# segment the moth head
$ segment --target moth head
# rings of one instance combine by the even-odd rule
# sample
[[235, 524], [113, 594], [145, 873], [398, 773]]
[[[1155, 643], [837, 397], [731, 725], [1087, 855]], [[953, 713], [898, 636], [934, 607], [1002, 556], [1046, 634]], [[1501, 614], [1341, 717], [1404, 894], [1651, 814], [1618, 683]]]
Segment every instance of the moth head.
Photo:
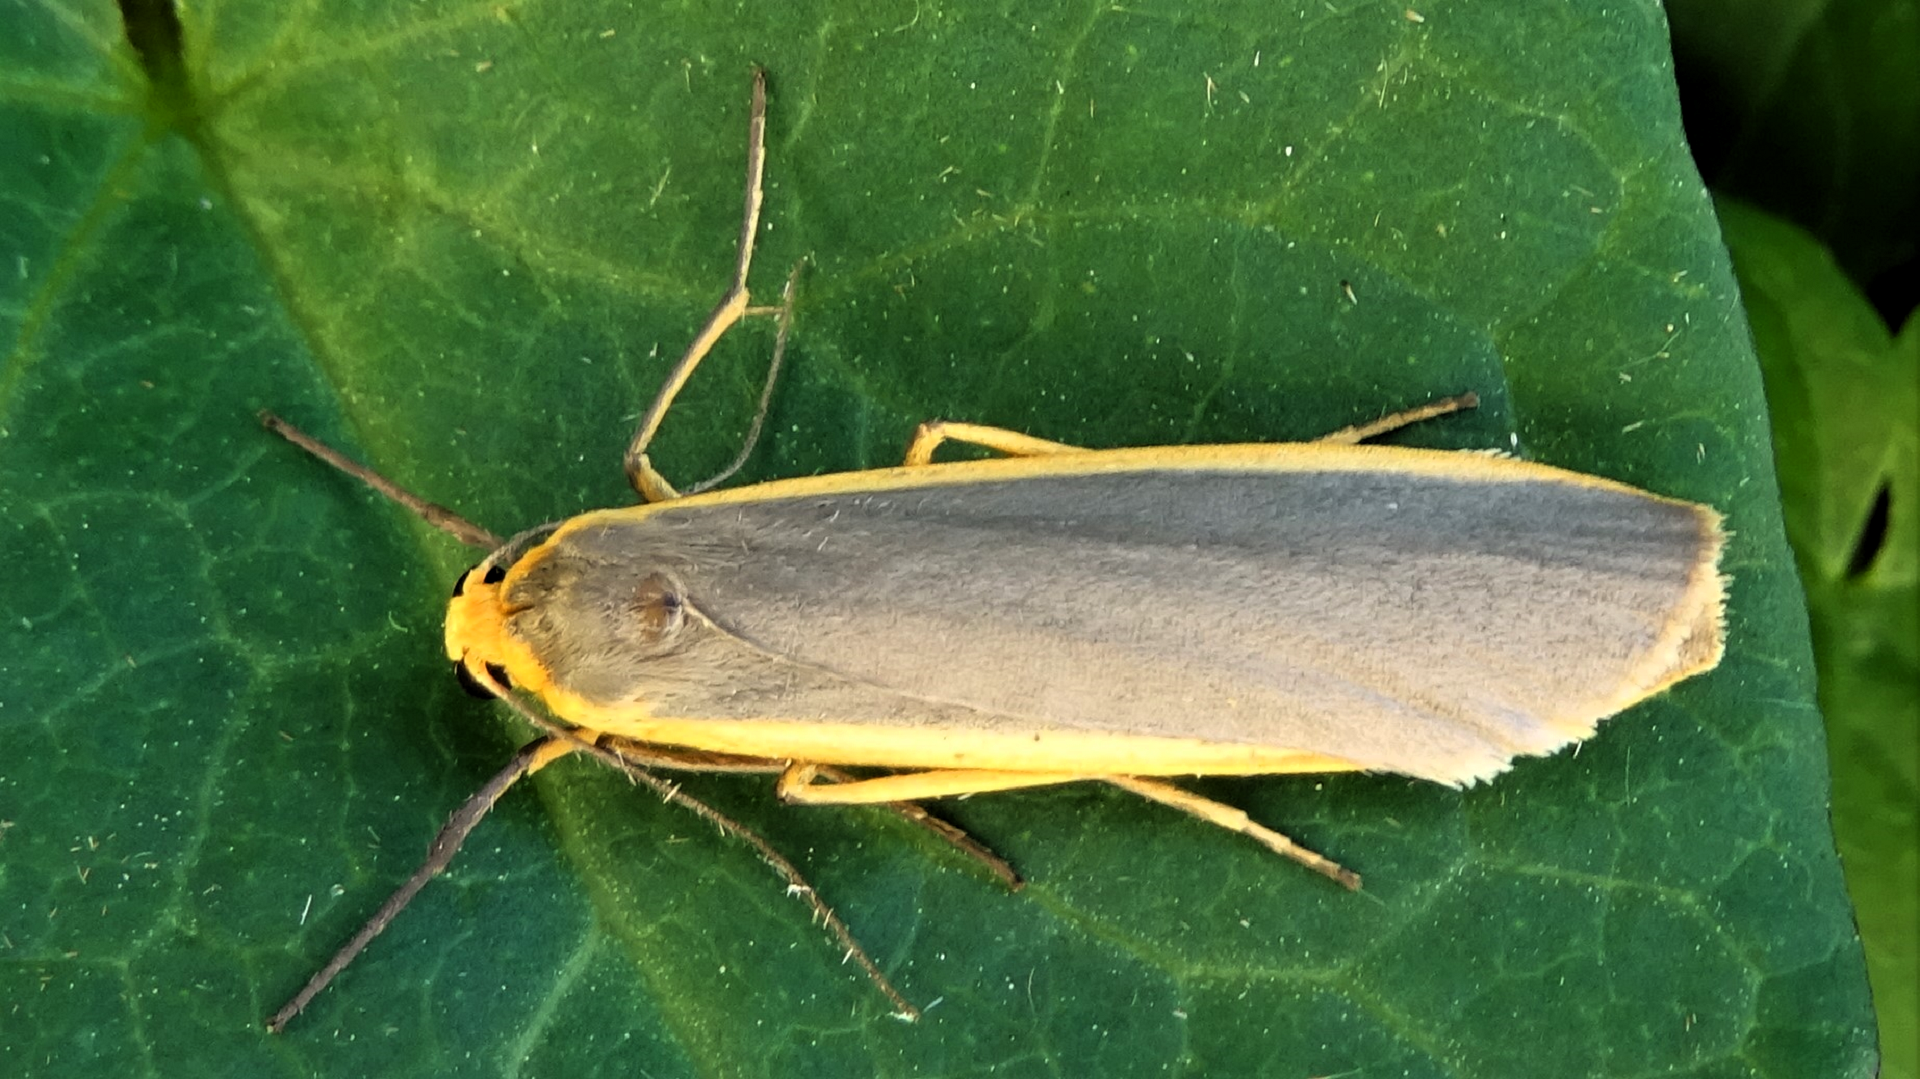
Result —
[[445, 649], [461, 685], [473, 696], [485, 698], [496, 695], [488, 683], [503, 689], [522, 688], [537, 693], [546, 687], [545, 670], [536, 662], [524, 644], [507, 630], [507, 621], [515, 611], [506, 597], [512, 568], [504, 564], [514, 552], [504, 547], [462, 574], [454, 586], [445, 623]]

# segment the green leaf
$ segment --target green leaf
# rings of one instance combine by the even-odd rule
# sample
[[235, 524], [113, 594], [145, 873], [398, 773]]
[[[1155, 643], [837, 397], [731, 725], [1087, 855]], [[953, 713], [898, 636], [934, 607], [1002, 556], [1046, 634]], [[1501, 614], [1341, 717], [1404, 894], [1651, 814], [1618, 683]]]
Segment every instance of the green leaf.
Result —
[[1752, 201], [1801, 224], [1825, 242], [1857, 281], [1877, 283], [1889, 301], [1913, 304], [1913, 285], [1901, 282], [1901, 267], [1915, 259], [1920, 241], [1920, 8], [1910, 0], [1668, 0], [1687, 118], [1697, 160], [1714, 191]]
[[[136, 1069], [197, 1074], [1197, 1074], [1869, 1076], [1875, 1063], [1863, 965], [1834, 853], [1804, 611], [1781, 527], [1759, 379], [1712, 214], [1680, 138], [1659, 7], [1451, 6], [1097, 6], [1039, 19], [907, 4], [732, 12], [653, 5], [229, 5], [186, 12], [181, 63], [135, 56], [107, 7], [8, 7], [0, 37], [7, 350], [0, 376], [1, 718], [19, 751], [1, 768], [0, 1059], [40, 1076]], [[685, 780], [794, 858], [908, 995], [929, 1011], [906, 1028], [747, 849], [589, 765], [564, 761], [506, 799], [455, 863], [283, 1037], [258, 1025], [407, 873], [441, 820], [526, 734], [452, 687], [436, 630], [447, 587], [472, 554], [258, 429], [264, 405], [498, 532], [630, 500], [617, 462], [637, 413], [724, 285], [732, 260], [750, 62], [772, 72], [767, 222], [754, 281], [763, 298], [808, 255], [790, 365], [749, 479], [895, 463], [914, 422], [950, 415], [1092, 446], [1306, 437], [1442, 394], [1478, 390], [1483, 408], [1406, 433], [1412, 443], [1504, 449], [1717, 506], [1730, 518], [1730, 650], [1721, 668], [1611, 721], [1593, 741], [1466, 793], [1370, 775], [1196, 783], [1368, 875], [1357, 897], [1228, 834], [1094, 785], [982, 797], [941, 808], [1027, 872], [1018, 895], [878, 812], [781, 809], [762, 778]], [[772, 335], [760, 324], [731, 335], [669, 416], [654, 461], [683, 483], [729, 459], [750, 416]]]
[[1835, 828], [1866, 946], [1884, 1051], [1881, 1079], [1911, 1079], [1920, 1074], [1920, 939], [1920, 856], [1912, 839], [1920, 829], [1920, 560], [1920, 319], [1911, 319], [1895, 339], [1822, 245], [1802, 230], [1732, 199], [1719, 206], [1753, 324], [1776, 426], [1776, 447], [1791, 538], [1806, 586], [1833, 760]]

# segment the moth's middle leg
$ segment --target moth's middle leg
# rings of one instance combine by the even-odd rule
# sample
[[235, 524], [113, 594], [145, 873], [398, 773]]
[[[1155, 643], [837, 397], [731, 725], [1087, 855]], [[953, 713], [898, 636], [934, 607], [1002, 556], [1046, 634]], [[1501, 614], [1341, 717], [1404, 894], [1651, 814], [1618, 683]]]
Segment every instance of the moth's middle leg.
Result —
[[936, 448], [948, 440], [976, 446], [1014, 456], [1038, 456], [1085, 451], [1083, 447], [1042, 439], [1004, 428], [969, 423], [938, 420], [928, 420], [917, 427], [904, 457], [903, 465], [911, 467], [930, 464]]

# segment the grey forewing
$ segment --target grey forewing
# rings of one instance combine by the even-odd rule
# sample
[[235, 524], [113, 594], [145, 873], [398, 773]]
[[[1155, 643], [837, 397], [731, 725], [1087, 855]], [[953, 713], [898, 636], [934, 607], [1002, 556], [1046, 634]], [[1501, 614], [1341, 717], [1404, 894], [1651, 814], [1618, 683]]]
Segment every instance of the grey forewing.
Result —
[[[656, 714], [1033, 730], [1119, 731], [1323, 751], [1375, 768], [1436, 777], [1490, 774], [1515, 754], [1551, 752], [1573, 736], [1542, 721], [1582, 700], [1604, 700], [1651, 645], [1686, 587], [1704, 537], [1692, 508], [1627, 492], [1542, 480], [1459, 482], [1390, 472], [1269, 473], [1179, 471], [1029, 478], [852, 494], [664, 508], [570, 533], [509, 598], [533, 606], [512, 625], [545, 658], [561, 684], [598, 703], [644, 700]], [[667, 581], [688, 600], [689, 620], [664, 636], [632, 610], [641, 581]]]

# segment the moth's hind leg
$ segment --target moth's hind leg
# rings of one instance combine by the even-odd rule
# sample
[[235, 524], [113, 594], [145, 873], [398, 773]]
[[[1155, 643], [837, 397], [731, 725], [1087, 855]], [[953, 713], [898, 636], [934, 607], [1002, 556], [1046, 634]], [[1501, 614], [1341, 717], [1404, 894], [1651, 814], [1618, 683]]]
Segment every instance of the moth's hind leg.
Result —
[[1132, 777], [1049, 772], [1027, 772], [984, 770], [939, 770], [882, 776], [845, 783], [813, 783], [820, 766], [796, 762], [783, 773], [776, 788], [783, 801], [802, 804], [864, 804], [1010, 790], [1095, 779], [1182, 811], [1249, 838], [1353, 890], [1360, 886], [1359, 876], [1323, 856], [1305, 848], [1284, 835], [1255, 822], [1242, 811], [1162, 782]]
[[1147, 799], [1181, 810], [1205, 821], [1252, 838], [1269, 849], [1320, 873], [1350, 889], [1358, 890], [1361, 881], [1358, 875], [1322, 855], [1301, 846], [1285, 835], [1253, 821], [1244, 811], [1200, 796], [1163, 782], [1132, 777], [1102, 777], [1103, 781]]
[[[949, 440], [978, 446], [1013, 456], [1035, 456], [1085, 451], [1083, 447], [1038, 438], [1004, 428], [932, 419], [919, 425], [907, 449], [903, 464], [910, 467], [930, 464], [936, 448]], [[1351, 426], [1320, 437], [1312, 441], [1342, 444], [1355, 444], [1421, 421], [1476, 407], [1479, 401], [1476, 394], [1469, 392], [1390, 414], [1366, 424]]]
[[794, 804], [834, 805], [872, 804], [1019, 789], [1101, 778], [1087, 774], [963, 769], [932, 770], [880, 776], [843, 782], [815, 783], [815, 777], [828, 771], [825, 765], [795, 761], [782, 774], [775, 789], [782, 800]]
[[1393, 413], [1366, 424], [1351, 426], [1319, 437], [1311, 441], [1338, 444], [1355, 444], [1425, 420], [1477, 407], [1478, 403], [1477, 393], [1469, 392]]

